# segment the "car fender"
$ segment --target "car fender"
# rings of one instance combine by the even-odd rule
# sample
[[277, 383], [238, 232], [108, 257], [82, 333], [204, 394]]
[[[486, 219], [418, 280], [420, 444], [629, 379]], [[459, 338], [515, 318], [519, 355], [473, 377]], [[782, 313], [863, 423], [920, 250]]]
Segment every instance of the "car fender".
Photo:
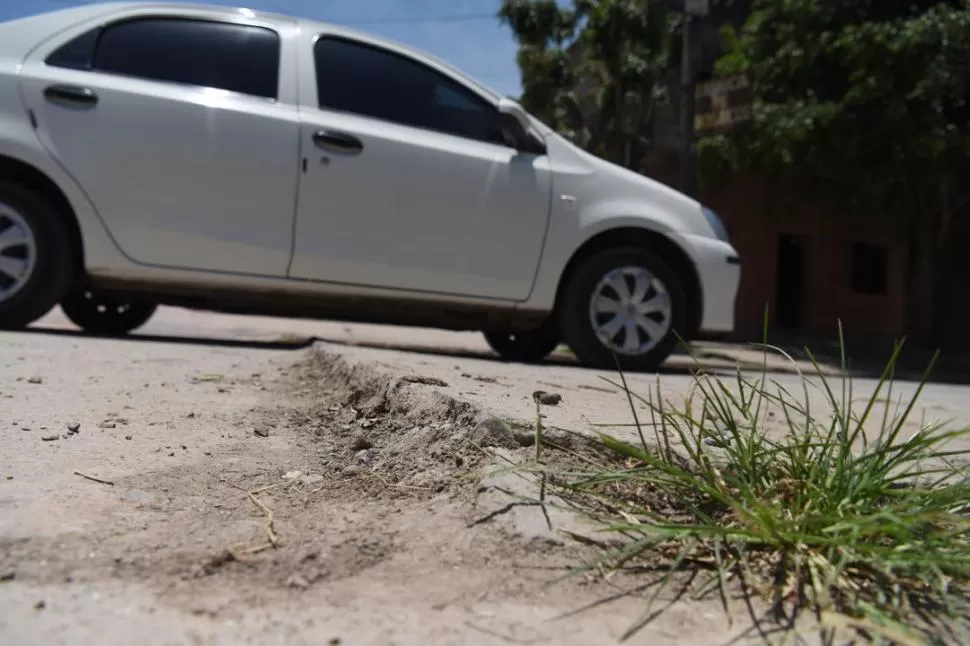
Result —
[[101, 268], [110, 269], [129, 264], [130, 260], [123, 255], [82, 188], [44, 149], [34, 135], [34, 129], [27, 123], [10, 123], [9, 112], [1, 112], [8, 117], [0, 116], [0, 156], [30, 167], [47, 177], [64, 195], [73, 212], [66, 217], [74, 217], [81, 235], [81, 242], [86, 271]]
[[566, 269], [576, 253], [597, 236], [614, 230], [635, 229], [640, 230], [649, 235], [661, 235], [672, 244], [680, 246], [674, 233], [683, 228], [676, 216], [650, 203], [621, 199], [612, 199], [599, 201], [586, 207], [579, 204], [575, 198], [556, 194], [554, 198], [553, 215], [533, 289], [528, 299], [520, 305], [520, 309], [526, 311], [548, 312], [554, 309], [559, 288]]

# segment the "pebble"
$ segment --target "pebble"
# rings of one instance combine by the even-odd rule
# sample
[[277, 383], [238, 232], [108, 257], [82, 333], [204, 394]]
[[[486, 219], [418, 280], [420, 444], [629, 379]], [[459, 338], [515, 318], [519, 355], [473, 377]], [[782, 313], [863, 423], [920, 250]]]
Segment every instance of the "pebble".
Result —
[[542, 405], [553, 406], [557, 406], [562, 400], [562, 396], [557, 393], [551, 393], [543, 391], [535, 391], [533, 394], [533, 399]]
[[357, 476], [361, 474], [362, 470], [360, 466], [354, 465], [349, 465], [342, 470], [342, 475], [350, 477]]
[[61, 439], [60, 435], [46, 435], [41, 437], [41, 440], [45, 442], [49, 442], [56, 441], [60, 439]]
[[41, 377], [32, 377], [28, 379], [28, 383], [33, 384], [43, 384], [44, 382], [43, 378]]
[[254, 435], [261, 437], [268, 437], [270, 433], [269, 432], [269, 428], [265, 427], [258, 427], [253, 430]]
[[69, 434], [73, 435], [79, 433], [80, 429], [80, 423], [74, 422], [67, 424], [67, 429]]
[[319, 474], [307, 474], [300, 477], [301, 484], [306, 485], [311, 485], [318, 484], [324, 481], [324, 476]]

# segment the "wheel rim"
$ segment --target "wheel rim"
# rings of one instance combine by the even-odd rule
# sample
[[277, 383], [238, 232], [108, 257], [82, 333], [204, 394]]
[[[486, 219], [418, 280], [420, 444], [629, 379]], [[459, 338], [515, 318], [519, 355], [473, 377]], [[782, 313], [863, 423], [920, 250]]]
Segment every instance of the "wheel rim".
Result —
[[633, 356], [645, 354], [657, 346], [670, 330], [672, 318], [672, 308], [669, 294], [664, 284], [654, 275], [643, 267], [628, 266], [616, 269], [605, 275], [593, 291], [589, 308], [590, 320], [595, 334], [600, 342], [618, 354]]
[[21, 290], [31, 277], [36, 263], [36, 242], [33, 231], [23, 216], [11, 206], [0, 202], [0, 303], [8, 300]]

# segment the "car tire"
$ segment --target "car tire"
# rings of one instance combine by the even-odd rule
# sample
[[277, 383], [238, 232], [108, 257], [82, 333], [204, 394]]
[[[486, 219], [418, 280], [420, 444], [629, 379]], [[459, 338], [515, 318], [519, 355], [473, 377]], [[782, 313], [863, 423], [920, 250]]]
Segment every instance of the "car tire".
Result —
[[[647, 250], [636, 248], [617, 248], [601, 252], [587, 259], [571, 274], [559, 308], [560, 327], [564, 340], [583, 365], [598, 369], [621, 369], [631, 371], [655, 371], [670, 355], [685, 332], [689, 319], [684, 289], [677, 275], [661, 257]], [[598, 329], [613, 335], [611, 345], [600, 339]], [[627, 338], [636, 339], [627, 345]]]
[[120, 295], [84, 286], [76, 286], [61, 302], [61, 309], [68, 318], [85, 332], [96, 336], [121, 336], [127, 334], [144, 325], [154, 314], [157, 308], [156, 303]]
[[76, 255], [66, 222], [53, 203], [42, 194], [10, 182], [0, 182], [0, 329], [21, 330], [50, 312], [68, 290], [74, 275]]
[[554, 351], [561, 343], [560, 337], [549, 324], [532, 330], [496, 331], [485, 332], [484, 336], [488, 344], [504, 361], [520, 363], [536, 363], [541, 361]]

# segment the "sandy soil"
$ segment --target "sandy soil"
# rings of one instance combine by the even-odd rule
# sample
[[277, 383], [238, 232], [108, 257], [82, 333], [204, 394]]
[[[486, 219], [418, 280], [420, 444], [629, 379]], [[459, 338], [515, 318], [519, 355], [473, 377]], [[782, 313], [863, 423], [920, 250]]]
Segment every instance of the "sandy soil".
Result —
[[[582, 548], [540, 528], [529, 515], [509, 514], [475, 525], [503, 502], [480, 477], [489, 460], [466, 439], [508, 452], [527, 451], [480, 424], [491, 417], [528, 420], [534, 415], [533, 390], [558, 391], [564, 403], [545, 410], [548, 425], [589, 431], [597, 422], [628, 422], [624, 396], [597, 375], [560, 360], [541, 367], [513, 366], [491, 360], [477, 336], [360, 326], [239, 318], [165, 310], [137, 338], [122, 341], [81, 338], [55, 313], [41, 324], [42, 332], [0, 335], [0, 640], [5, 644], [583, 644], [612, 644], [644, 606], [636, 597], [592, 605], [634, 583], [584, 578], [548, 587], [544, 584], [586, 555]], [[718, 605], [678, 603], [630, 643], [659, 644], [721, 644], [738, 634], [744, 616], [730, 630]], [[970, 420], [964, 389], [934, 385], [923, 404], [946, 417]], [[690, 379], [676, 362], [659, 378], [668, 396], [686, 393]], [[656, 385], [656, 377], [638, 376], [635, 387]], [[323, 356], [301, 346], [314, 337]]]

